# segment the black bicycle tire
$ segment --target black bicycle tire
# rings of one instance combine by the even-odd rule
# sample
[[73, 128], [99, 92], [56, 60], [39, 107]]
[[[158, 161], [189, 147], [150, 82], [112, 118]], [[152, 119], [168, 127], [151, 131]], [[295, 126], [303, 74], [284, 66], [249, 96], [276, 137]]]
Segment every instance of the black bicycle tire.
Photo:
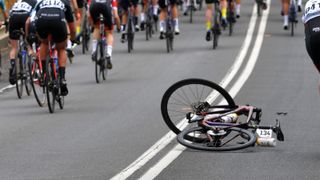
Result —
[[229, 36], [232, 36], [233, 32], [233, 23], [231, 22], [229, 22]]
[[85, 17], [82, 25], [83, 27], [81, 35], [82, 37], [82, 53], [85, 54], [86, 52], [87, 38], [86, 36], [87, 32], [87, 20]]
[[[199, 131], [199, 132], [203, 130], [203, 127], [191, 127], [193, 128], [183, 130], [182, 132], [178, 134], [177, 139], [179, 143], [189, 148], [198, 150], [211, 151], [231, 151], [238, 150], [250, 147], [256, 142], [256, 137], [252, 132], [245, 129], [237, 128], [239, 127], [234, 127], [228, 128], [228, 130], [237, 131], [237, 132], [246, 134], [249, 138], [250, 139], [246, 142], [242, 144], [237, 144], [237, 146], [231, 147], [220, 147], [210, 146], [198, 145], [201, 143], [196, 143], [194, 144], [195, 141], [190, 141], [190, 139], [185, 137], [190, 137], [188, 134], [195, 131]], [[202, 143], [207, 143], [206, 141]]]
[[[34, 69], [39, 69], [39, 64], [36, 62], [32, 60], [29, 65], [29, 69], [30, 79], [31, 84], [34, 94], [36, 100], [39, 106], [42, 107], [45, 105], [46, 101], [46, 94], [45, 89], [46, 88], [42, 87], [44, 94], [43, 97], [44, 97], [42, 101], [41, 101], [36, 89], [36, 85], [34, 83], [33, 73], [36, 73], [34, 72], [33, 71], [33, 62], [34, 64]], [[43, 71], [38, 71], [40, 72], [40, 76], [41, 76], [40, 78], [44, 77], [43, 76], [43, 73], [41, 73]], [[41, 84], [41, 80], [40, 79], [39, 84], [40, 84]], [[40, 85], [39, 86], [41, 87]]]
[[[189, 8], [189, 11], [190, 11], [189, 21], [191, 23], [193, 22], [193, 6], [192, 5], [189, 5], [188, 9]], [[192, 1], [192, 0], [191, 0]], [[192, 2], [191, 3], [192, 3]]]
[[[49, 61], [52, 61], [48, 58], [46, 61], [46, 66], [45, 71], [46, 69], [45, 76], [45, 85], [46, 89], [47, 99], [48, 108], [50, 113], [54, 113], [55, 109], [56, 93], [55, 95], [54, 85], [50, 84], [50, 85], [54, 87], [49, 87], [49, 82], [52, 83], [53, 83], [53, 71], [51, 62]], [[51, 91], [48, 89], [52, 88], [52, 90]]]
[[25, 78], [25, 87], [27, 95], [30, 96], [31, 94], [32, 88], [30, 76], [29, 72], [29, 68], [30, 56], [27, 56], [27, 59], [25, 64], [24, 65], [25, 70], [24, 72], [26, 77]]
[[294, 36], [294, 28], [295, 22], [293, 21], [290, 22], [291, 26], [291, 36]]
[[[100, 53], [98, 53], [100, 50], [100, 46], [101, 42], [99, 39], [97, 46], [96, 52], [94, 53], [96, 53], [95, 66], [95, 73], [96, 83], [98, 83], [98, 85], [101, 81], [100, 70], [101, 72], [99, 62], [101, 57]], [[100, 56], [98, 58], [98, 55], [100, 55]]]
[[[21, 99], [23, 94], [24, 82], [23, 77], [21, 76], [23, 76], [22, 72], [23, 72], [22, 60], [19, 58], [18, 57], [18, 61], [19, 62], [15, 63], [15, 69], [16, 75], [15, 73], [16, 79], [16, 90], [18, 98]], [[21, 53], [20, 51], [19, 53]]]
[[197, 84], [205, 86], [212, 88], [212, 90], [216, 90], [227, 102], [230, 107], [235, 106], [235, 103], [233, 99], [226, 90], [225, 90], [217, 84], [207, 80], [194, 78], [190, 78], [192, 79], [185, 79], [177, 82], [172, 85], [167, 89], [162, 98], [161, 103], [161, 111], [163, 119], [166, 124], [174, 133], [179, 134], [181, 131], [175, 124], [169, 114], [168, 109], [168, 105], [170, 98], [178, 89], [188, 85]]
[[257, 11], [258, 17], [261, 17], [261, 4], [257, 2]]
[[103, 64], [102, 62], [102, 66], [100, 63], [100, 70], [102, 77], [103, 80], [106, 80], [106, 74], [107, 68], [105, 66], [107, 62], [106, 61], [105, 50], [105, 46], [102, 45], [105, 43], [100, 43], [100, 55], [102, 59], [104, 62]]
[[172, 33], [171, 32], [170, 41], [170, 50], [173, 51], [174, 38], [174, 34]]
[[215, 32], [213, 32], [213, 49], [217, 49], [216, 48], [218, 44], [218, 34]]

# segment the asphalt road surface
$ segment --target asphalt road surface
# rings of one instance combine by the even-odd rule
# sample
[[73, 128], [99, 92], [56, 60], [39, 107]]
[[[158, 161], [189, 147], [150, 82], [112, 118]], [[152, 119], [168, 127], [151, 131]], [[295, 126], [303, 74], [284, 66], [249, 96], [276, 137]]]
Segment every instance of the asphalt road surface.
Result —
[[[280, 2], [272, 1], [269, 9], [260, 17], [255, 16], [253, 2], [244, 1], [241, 10], [241, 17], [236, 24], [234, 34], [230, 38], [225, 31], [220, 39], [218, 48], [213, 51], [211, 42], [205, 42], [204, 11], [196, 12], [193, 25], [188, 23], [188, 18], [182, 16], [180, 20], [181, 34], [175, 38], [174, 51], [169, 54], [166, 51], [165, 41], [158, 40], [158, 33], [147, 43], [143, 32], [137, 32], [132, 54], [127, 52], [126, 45], [119, 42], [119, 34], [115, 35], [115, 43], [113, 55], [113, 68], [109, 73], [106, 81], [101, 84], [95, 84], [94, 67], [89, 54], [82, 56], [80, 48], [76, 48], [77, 56], [72, 64], [68, 66], [66, 75], [70, 94], [65, 98], [65, 108], [50, 115], [47, 107], [39, 108], [33, 96], [18, 99], [14, 88], [8, 88], [5, 80], [1, 80], [0, 109], [0, 179], [81, 179], [85, 180], [122, 179], [236, 179], [254, 180], [259, 179], [298, 179], [320, 179], [320, 147], [319, 132], [320, 124], [318, 82], [318, 75], [305, 50], [303, 27], [301, 20], [297, 25], [295, 36], [291, 37], [289, 31], [282, 30], [282, 18], [280, 14]], [[285, 142], [278, 142], [276, 147], [254, 147], [227, 153], [205, 152], [188, 149], [180, 146], [163, 121], [160, 111], [160, 101], [166, 89], [175, 82], [187, 78], [202, 78], [221, 84], [234, 97], [237, 104], [250, 104], [263, 109], [262, 124], [275, 124], [276, 112], [289, 112], [286, 117], [280, 118], [285, 137]]]

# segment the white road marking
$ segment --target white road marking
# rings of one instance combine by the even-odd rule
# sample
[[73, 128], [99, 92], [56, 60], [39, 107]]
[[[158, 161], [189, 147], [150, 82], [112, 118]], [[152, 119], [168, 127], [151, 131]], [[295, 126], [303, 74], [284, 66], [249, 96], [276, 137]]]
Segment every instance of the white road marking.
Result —
[[[125, 179], [129, 177], [136, 171], [142, 167], [157, 154], [171, 142], [177, 136], [171, 131], [170, 131], [159, 140], [136, 160], [124, 169], [119, 173], [112, 177], [111, 180], [114, 180]], [[256, 6], [254, 6], [251, 17], [247, 33], [246, 32], [246, 37], [242, 45], [239, 53], [233, 65], [228, 71], [228, 72], [221, 82], [219, 84], [224, 88], [227, 86], [234, 77], [239, 70], [242, 63], [248, 51], [249, 46], [252, 40], [253, 33], [255, 28], [257, 16], [256, 13]], [[178, 126], [183, 126], [183, 122], [184, 121], [180, 122]], [[214, 96], [209, 96], [211, 100], [215, 98]]]
[[[261, 48], [266, 27], [268, 17], [270, 8], [267, 9], [269, 10], [264, 11], [261, 20], [256, 40], [248, 62], [245, 68], [235, 84], [231, 89], [229, 93], [234, 98], [239, 91], [247, 80], [252, 72], [258, 58]], [[179, 144], [178, 144], [171, 150], [161, 159], [152, 167], [144, 174], [139, 178], [140, 180], [149, 179], [153, 179], [156, 177], [172, 162], [187, 148]], [[270, 7], [270, 0], [267, 1], [268, 7]]]
[[1, 89], [0, 90], [0, 94], [4, 93], [5, 91], [15, 87], [15, 85], [9, 85]]

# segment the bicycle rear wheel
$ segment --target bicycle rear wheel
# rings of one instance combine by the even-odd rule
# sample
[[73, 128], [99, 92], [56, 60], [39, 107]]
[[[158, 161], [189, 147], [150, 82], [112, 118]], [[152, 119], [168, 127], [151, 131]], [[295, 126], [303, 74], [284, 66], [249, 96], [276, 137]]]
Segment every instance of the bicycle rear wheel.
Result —
[[[189, 7], [188, 7], [190, 12], [189, 21], [191, 24], [193, 21], [193, 10], [194, 6], [193, 5], [189, 5]], [[190, 2], [191, 4], [194, 2]], [[191, 1], [192, 1], [193, 0], [191, 0]]]
[[23, 66], [22, 61], [19, 57], [18, 59], [18, 61], [19, 62], [15, 63], [16, 75], [15, 74], [16, 78], [16, 90], [18, 98], [21, 99], [23, 94], [24, 81], [23, 78]]
[[291, 26], [291, 36], [294, 36], [294, 28], [295, 22], [293, 21], [290, 22]]
[[82, 52], [84, 55], [87, 50], [87, 43], [88, 45], [87, 39], [88, 41], [87, 34], [87, 30], [88, 32], [87, 25], [87, 18], [84, 18], [82, 26], [83, 26], [82, 29], [82, 34], [81, 32], [82, 40]]
[[189, 124], [186, 118], [187, 113], [192, 113], [194, 114], [198, 111], [204, 111], [205, 107], [211, 110], [223, 110], [227, 108], [231, 108], [235, 107], [234, 101], [230, 95], [223, 88], [216, 84], [212, 82], [206, 80], [200, 79], [186, 79], [175, 83], [167, 89], [162, 98], [161, 105], [161, 110], [162, 116], [164, 120], [167, 125], [174, 133], [178, 134]]
[[95, 72], [96, 82], [99, 83], [103, 80], [105, 80], [104, 72], [105, 70], [105, 66], [104, 68], [105, 64], [104, 53], [104, 48], [102, 43], [100, 39], [99, 42], [97, 46], [97, 49], [95, 53], [97, 53], [96, 57], [97, 57], [96, 61], [95, 62]]
[[256, 141], [255, 135], [251, 132], [245, 129], [234, 127], [224, 129], [214, 130], [208, 130], [201, 127], [192, 127], [194, 128], [187, 129], [178, 134], [177, 139], [179, 143], [185, 146], [193, 149], [209, 151], [227, 151], [238, 150], [253, 146]]
[[39, 61], [35, 59], [31, 59], [31, 61], [29, 64], [29, 72], [31, 85], [34, 93], [35, 98], [39, 106], [42, 107], [45, 105], [46, 101], [46, 89], [44, 85], [44, 74], [40, 67]]
[[214, 48], [215, 50], [218, 45], [218, 41], [219, 35], [215, 32], [213, 32], [213, 50]]
[[47, 101], [49, 110], [50, 113], [54, 113], [55, 109], [55, 104], [57, 91], [55, 83], [55, 79], [54, 74], [55, 69], [53, 69], [52, 59], [47, 59], [46, 61], [45, 84], [47, 97]]

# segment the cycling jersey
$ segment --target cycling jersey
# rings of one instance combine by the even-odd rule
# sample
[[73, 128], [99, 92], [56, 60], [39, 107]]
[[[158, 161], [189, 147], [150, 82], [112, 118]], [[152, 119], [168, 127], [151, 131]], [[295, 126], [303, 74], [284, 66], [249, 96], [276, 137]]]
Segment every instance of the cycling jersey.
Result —
[[16, 2], [12, 7], [10, 10], [9, 19], [9, 38], [14, 40], [18, 40], [19, 39], [19, 35], [13, 32], [16, 30], [20, 30], [23, 29], [24, 32], [25, 27], [25, 23], [30, 14], [32, 10], [35, 6], [37, 2], [36, 0], [21, 0], [23, 1]]
[[39, 2], [35, 8], [36, 14], [35, 20], [36, 30], [38, 34], [41, 39], [46, 39], [50, 33], [52, 36], [52, 40], [57, 43], [59, 43], [67, 39], [67, 26], [65, 22], [67, 21], [69, 23], [74, 22], [74, 20], [71, 7], [70, 2], [69, 0], [43, 0]]
[[305, 5], [305, 10], [304, 14], [302, 18], [303, 22], [305, 23], [312, 19], [316, 17], [319, 17], [320, 15], [320, 0], [309, 0]]
[[93, 0], [90, 2], [89, 11], [95, 25], [97, 23], [100, 21], [99, 16], [100, 18], [100, 14], [102, 14], [104, 18], [104, 23], [106, 27], [107, 30], [112, 30], [113, 28], [112, 13], [111, 8], [115, 10], [117, 10], [117, 0], [112, 0], [111, 2], [108, 0]]

